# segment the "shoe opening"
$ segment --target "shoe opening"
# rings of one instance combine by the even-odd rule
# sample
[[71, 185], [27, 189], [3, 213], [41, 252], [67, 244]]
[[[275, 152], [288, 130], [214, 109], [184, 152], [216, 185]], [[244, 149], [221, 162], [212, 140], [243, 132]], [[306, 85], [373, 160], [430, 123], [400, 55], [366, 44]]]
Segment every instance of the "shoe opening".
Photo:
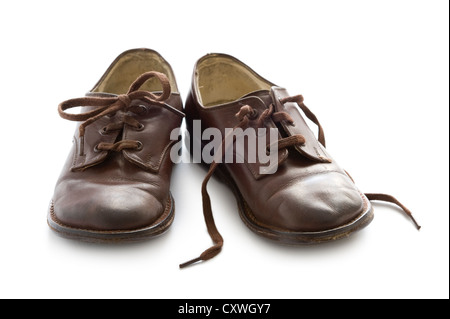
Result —
[[[172, 68], [164, 58], [155, 51], [148, 49], [133, 49], [123, 53], [118, 57], [91, 91], [92, 92], [99, 92], [115, 94], [119, 95], [127, 93], [131, 83], [142, 74], [151, 71], [159, 72], [165, 74], [169, 80], [171, 87], [171, 92], [178, 93], [178, 90]], [[162, 91], [161, 83], [156, 77], [147, 81], [141, 88], [141, 90], [152, 92], [158, 92]]]
[[195, 72], [195, 77], [198, 99], [201, 104], [205, 107], [232, 102], [252, 92], [263, 90], [268, 90], [275, 85], [260, 76], [243, 63], [235, 58], [224, 54], [208, 54], [198, 61]]

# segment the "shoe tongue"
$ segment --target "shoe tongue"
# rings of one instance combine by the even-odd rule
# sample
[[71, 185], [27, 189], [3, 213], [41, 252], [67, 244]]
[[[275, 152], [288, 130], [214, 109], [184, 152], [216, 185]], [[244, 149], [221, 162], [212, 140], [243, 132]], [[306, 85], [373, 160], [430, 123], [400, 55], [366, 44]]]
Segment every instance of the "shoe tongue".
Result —
[[247, 94], [241, 97], [240, 99], [243, 99], [249, 97], [257, 97], [261, 100], [263, 101], [267, 108], [268, 107], [269, 107], [272, 102], [272, 98], [269, 90], [259, 90]]
[[270, 91], [271, 101], [273, 101], [275, 112], [284, 112], [290, 115], [293, 121], [293, 126], [283, 121], [280, 124], [287, 136], [300, 135], [304, 137], [306, 142], [302, 145], [298, 145], [294, 148], [301, 154], [312, 160], [319, 162], [328, 163], [332, 161], [324, 146], [319, 142], [314, 134], [308, 126], [301, 112], [298, 104], [291, 102], [281, 103], [281, 100], [290, 96], [285, 88], [273, 86]]
[[282, 135], [286, 136], [290, 136], [298, 134], [303, 136], [306, 140], [306, 144], [296, 146], [295, 149], [301, 154], [314, 161], [328, 163], [332, 161], [325, 149], [317, 140], [313, 132], [310, 130], [299, 109], [295, 103], [289, 103], [281, 104], [280, 99], [285, 98], [289, 96], [288, 92], [283, 88], [274, 86], [269, 90], [260, 90], [249, 93], [242, 97], [241, 99], [251, 97], [257, 97], [269, 108], [270, 104], [273, 104], [275, 108], [275, 112], [286, 112], [294, 119], [295, 125], [291, 126], [286, 123], [282, 122], [279, 128], [283, 131]]

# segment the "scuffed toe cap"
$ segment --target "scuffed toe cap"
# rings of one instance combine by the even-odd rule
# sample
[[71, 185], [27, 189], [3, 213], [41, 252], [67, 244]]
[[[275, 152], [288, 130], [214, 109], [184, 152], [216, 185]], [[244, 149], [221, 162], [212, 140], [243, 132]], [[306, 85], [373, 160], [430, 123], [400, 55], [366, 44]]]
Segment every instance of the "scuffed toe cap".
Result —
[[[59, 185], [66, 189], [61, 196], [57, 196], [57, 191], [54, 198], [54, 215], [59, 221], [69, 227], [92, 230], [109, 231], [128, 230], [137, 229], [151, 225], [154, 222], [164, 213], [164, 205], [147, 191], [130, 185], [112, 185], [104, 187], [98, 187], [87, 183], [83, 185]], [[67, 187], [71, 189], [67, 192]]]
[[271, 209], [273, 213], [265, 215], [271, 218], [262, 222], [288, 231], [305, 232], [314, 232], [330, 230], [343, 226], [357, 219], [363, 212], [364, 206], [364, 202], [360, 193], [346, 175], [336, 172], [330, 172], [322, 174], [318, 174], [302, 178], [285, 188], [278, 191], [267, 201], [267, 209]]

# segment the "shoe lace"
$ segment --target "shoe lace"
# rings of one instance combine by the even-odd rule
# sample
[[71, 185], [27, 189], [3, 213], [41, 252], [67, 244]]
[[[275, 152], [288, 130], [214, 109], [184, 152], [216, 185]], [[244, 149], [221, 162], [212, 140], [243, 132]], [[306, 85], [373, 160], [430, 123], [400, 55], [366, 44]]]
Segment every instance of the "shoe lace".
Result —
[[[207, 190], [207, 185], [219, 164], [217, 159], [214, 159], [210, 165], [209, 169], [203, 181], [201, 189], [204, 219], [209, 234], [214, 244], [214, 245], [203, 252], [200, 256], [179, 265], [180, 268], [184, 268], [199, 262], [208, 260], [214, 257], [220, 253], [222, 249], [224, 241], [216, 226], [213, 216], [210, 197]], [[256, 121], [257, 127], [263, 127], [269, 118], [275, 123], [284, 121], [290, 125], [295, 125], [293, 119], [287, 112], [281, 111], [275, 112], [273, 104], [270, 104], [269, 108], [262, 112], [258, 118], [257, 116], [258, 112], [249, 105], [245, 105], [241, 107], [239, 112], [235, 116], [239, 119], [240, 123], [234, 127], [230, 134], [237, 128], [241, 128], [248, 127], [249, 123], [257, 117]], [[309, 119], [317, 125], [319, 129], [318, 140], [325, 147], [325, 138], [324, 131], [317, 118], [303, 103], [304, 98], [300, 95], [296, 95], [279, 100], [283, 104], [290, 102], [295, 102]], [[410, 218], [414, 223], [418, 230], [421, 228], [414, 218], [410, 210], [401, 203], [395, 197], [386, 194], [370, 193], [365, 193], [366, 197], [371, 201], [383, 201], [395, 204], [401, 208]], [[278, 140], [278, 150], [287, 148], [292, 146], [304, 144], [307, 140], [300, 134], [296, 134]], [[228, 145], [224, 144], [228, 139], [225, 137], [222, 141], [221, 147], [222, 151], [222, 158]], [[351, 176], [347, 173], [348, 176], [353, 180]]]
[[[59, 115], [66, 120], [75, 121], [85, 121], [79, 125], [80, 149], [80, 155], [84, 155], [84, 138], [86, 127], [105, 116], [114, 114], [120, 111], [126, 113], [134, 107], [130, 104], [134, 100], [141, 100], [151, 105], [163, 107], [183, 118], [185, 114], [164, 102], [171, 96], [171, 87], [167, 76], [162, 73], [151, 71], [142, 74], [132, 83], [127, 93], [111, 97], [87, 97], [71, 99], [61, 103], [58, 108]], [[100, 143], [96, 146], [96, 150], [121, 152], [124, 149], [140, 149], [142, 145], [141, 141], [129, 140], [122, 140], [115, 143]], [[107, 133], [114, 130], [119, 130], [128, 125], [137, 129], [142, 129], [144, 126], [131, 116], [124, 113], [118, 123], [111, 123], [104, 127], [102, 132]], [[162, 93], [158, 95], [138, 89], [151, 78], [157, 78], [162, 86]], [[66, 112], [67, 110], [77, 107], [89, 107], [94, 108], [89, 111], [83, 113], [75, 114]]]
[[[223, 245], [223, 238], [216, 227], [212, 211], [210, 196], [207, 190], [207, 185], [219, 164], [217, 159], [213, 159], [208, 172], [202, 184], [202, 193], [203, 213], [208, 232], [215, 245], [206, 250], [198, 257], [180, 265], [181, 269], [195, 263], [208, 260], [220, 253]], [[234, 127], [230, 134], [238, 128], [242, 129], [248, 126], [251, 121], [256, 119], [256, 127], [264, 127], [266, 121], [270, 118], [273, 122], [278, 123], [284, 121], [290, 125], [294, 125], [293, 119], [287, 112], [281, 111], [275, 112], [273, 104], [270, 104], [268, 109], [264, 110], [259, 116], [257, 111], [249, 105], [242, 106], [237, 114], [235, 114], [239, 121], [238, 125]], [[303, 135], [296, 134], [291, 136], [279, 139], [277, 145], [278, 150], [292, 146], [304, 144], [306, 141]], [[321, 142], [325, 143], [323, 130], [315, 116], [305, 107], [306, 111], [305, 113], [314, 123], [318, 124], [320, 132]], [[229, 147], [224, 142], [230, 140], [225, 137], [222, 141], [221, 146], [222, 150], [221, 155], [225, 154], [225, 149]], [[289, 102], [286, 98], [282, 103]], [[268, 145], [267, 148], [273, 147], [273, 145]], [[297, 102], [300, 98], [295, 97]]]

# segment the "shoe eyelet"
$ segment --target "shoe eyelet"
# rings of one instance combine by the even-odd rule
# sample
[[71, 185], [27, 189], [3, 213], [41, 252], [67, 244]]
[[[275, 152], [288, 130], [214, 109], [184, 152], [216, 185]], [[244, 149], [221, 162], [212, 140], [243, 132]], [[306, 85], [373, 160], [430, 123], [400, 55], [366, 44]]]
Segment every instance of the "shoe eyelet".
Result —
[[106, 135], [110, 132], [106, 129], [108, 128], [106, 126], [104, 127], [99, 131], [101, 135]]
[[139, 122], [139, 126], [135, 128], [136, 131], [140, 131], [144, 130], [145, 126], [144, 124], [140, 123]]
[[143, 149], [143, 143], [139, 141], [137, 141], [137, 145], [136, 150], [139, 151]]
[[139, 114], [141, 115], [145, 115], [147, 114], [149, 110], [148, 109], [145, 105], [140, 104], [139, 106], [138, 104]]

